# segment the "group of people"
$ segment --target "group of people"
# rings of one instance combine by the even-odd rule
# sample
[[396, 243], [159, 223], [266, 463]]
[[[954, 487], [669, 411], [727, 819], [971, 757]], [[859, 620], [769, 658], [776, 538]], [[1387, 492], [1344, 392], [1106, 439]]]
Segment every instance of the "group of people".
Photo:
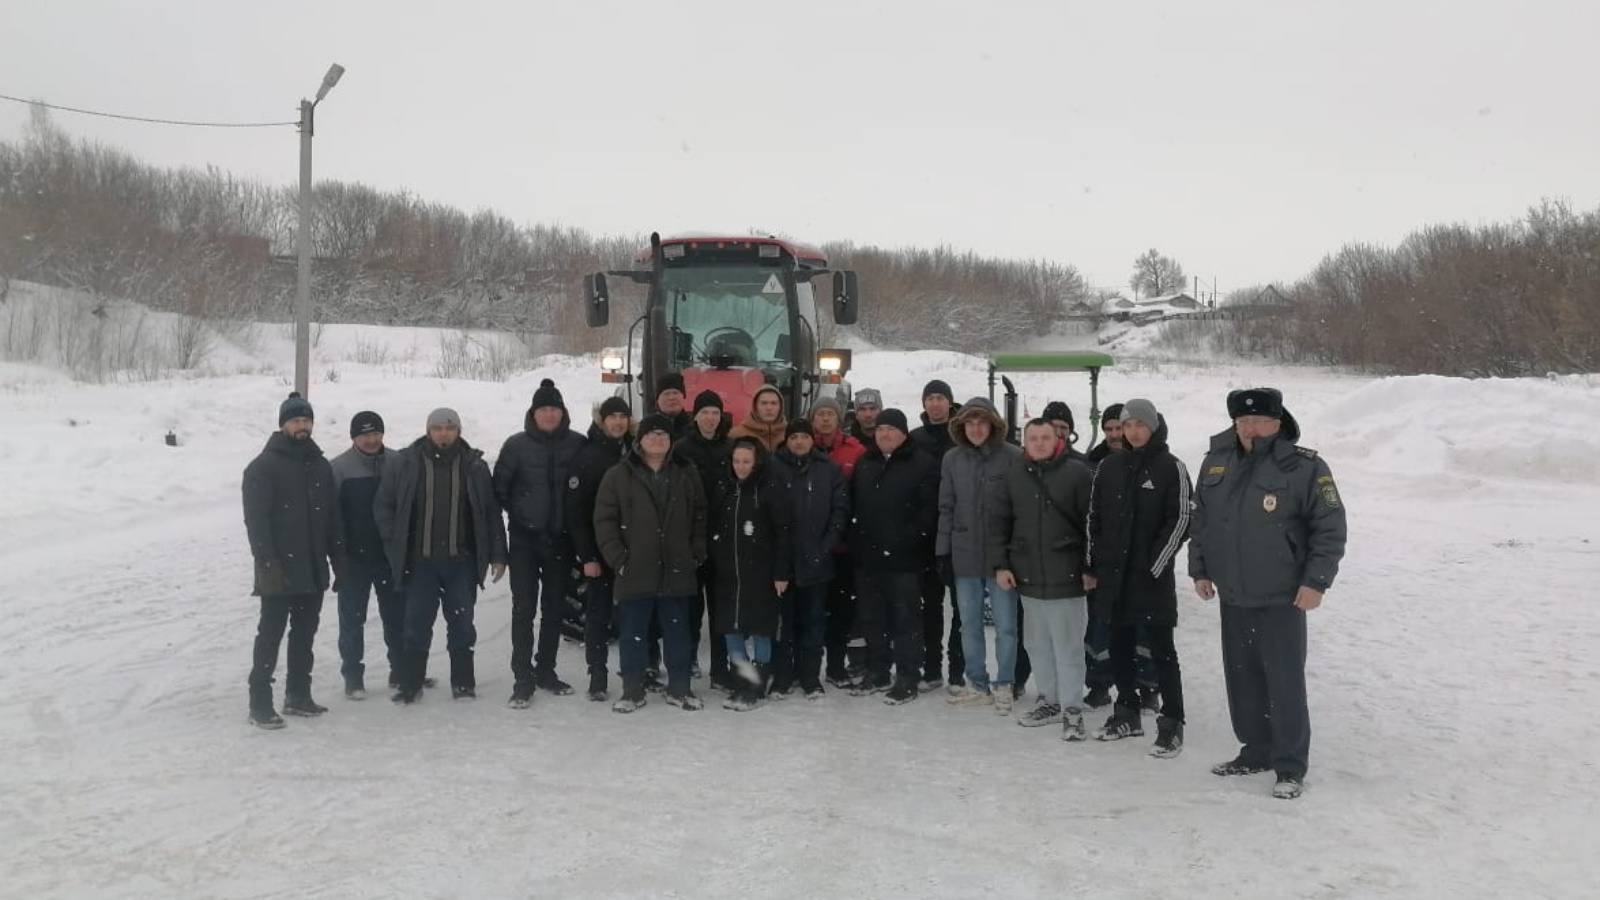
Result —
[[[944, 380], [925, 385], [918, 428], [872, 388], [857, 392], [851, 421], [833, 398], [818, 399], [805, 417], [787, 418], [782, 392], [763, 386], [736, 427], [713, 390], [687, 399], [681, 375], [667, 374], [638, 422], [621, 397], [600, 403], [584, 436], [574, 430], [560, 390], [547, 378], [491, 467], [464, 439], [454, 410], [434, 410], [423, 435], [396, 452], [385, 447], [383, 418], [368, 410], [350, 420], [351, 447], [329, 463], [312, 439], [313, 408], [297, 393], [281, 403], [278, 430], [243, 475], [243, 501], [261, 611], [249, 684], [251, 722], [281, 729], [271, 690], [281, 642], [289, 632], [284, 713], [316, 716], [327, 710], [311, 698], [312, 642], [329, 582], [338, 597], [344, 695], [365, 698], [363, 631], [371, 596], [377, 595], [394, 702], [411, 704], [436, 682], [426, 674], [434, 624], [443, 610], [453, 698], [475, 697], [475, 593], [511, 571], [511, 707], [528, 708], [537, 692], [573, 694], [556, 670], [561, 618], [570, 592], [582, 596], [588, 698], [631, 714], [658, 691], [669, 706], [696, 711], [701, 636], [709, 643], [709, 685], [739, 712], [788, 696], [822, 699], [827, 685], [898, 706], [944, 687], [948, 704], [1010, 715], [1031, 677], [1037, 699], [1015, 719], [1025, 727], [1059, 725], [1064, 741], [1140, 738], [1145, 709], [1157, 712], [1153, 756], [1170, 758], [1182, 751], [1185, 708], [1176, 644], [1178, 551], [1188, 541], [1188, 573], [1200, 598], [1221, 598], [1224, 670], [1239, 756], [1212, 769], [1221, 776], [1275, 771], [1275, 796], [1298, 797], [1308, 763], [1310, 730], [1305, 697], [1306, 612], [1318, 606], [1344, 555], [1345, 511], [1327, 464], [1307, 447], [1276, 389], [1234, 390], [1226, 400], [1233, 426], [1213, 437], [1196, 483], [1169, 448], [1166, 418], [1144, 398], [1109, 406], [1099, 424], [1103, 440], [1084, 455], [1070, 407], [1056, 400], [1023, 427], [1020, 447], [1008, 443], [1006, 422], [983, 396], [958, 405]], [[609, 645], [616, 638], [621, 695], [611, 701]], [[1110, 703], [1111, 716], [1091, 733], [1084, 712]], [[992, 668], [985, 620], [994, 628]]]

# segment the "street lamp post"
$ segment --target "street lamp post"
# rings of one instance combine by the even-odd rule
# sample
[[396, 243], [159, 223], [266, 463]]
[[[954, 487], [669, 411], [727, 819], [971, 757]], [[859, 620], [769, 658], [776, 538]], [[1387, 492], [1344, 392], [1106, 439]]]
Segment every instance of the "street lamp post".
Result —
[[312, 215], [312, 144], [315, 108], [339, 81], [345, 70], [338, 64], [332, 64], [313, 100], [300, 102], [300, 177], [297, 245], [298, 267], [296, 311], [296, 390], [303, 396], [309, 398], [311, 295], [310, 231]]

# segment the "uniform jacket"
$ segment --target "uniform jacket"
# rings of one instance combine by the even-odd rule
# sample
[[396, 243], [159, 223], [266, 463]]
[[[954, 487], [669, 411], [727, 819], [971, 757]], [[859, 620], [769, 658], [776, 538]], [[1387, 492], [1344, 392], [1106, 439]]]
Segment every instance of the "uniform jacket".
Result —
[[606, 436], [597, 423], [589, 428], [587, 443], [579, 450], [570, 463], [565, 495], [565, 520], [577, 562], [581, 565], [591, 562], [603, 562], [594, 531], [594, 507], [600, 483], [605, 473], [623, 459], [631, 447], [631, 439], [627, 436], [617, 439]]

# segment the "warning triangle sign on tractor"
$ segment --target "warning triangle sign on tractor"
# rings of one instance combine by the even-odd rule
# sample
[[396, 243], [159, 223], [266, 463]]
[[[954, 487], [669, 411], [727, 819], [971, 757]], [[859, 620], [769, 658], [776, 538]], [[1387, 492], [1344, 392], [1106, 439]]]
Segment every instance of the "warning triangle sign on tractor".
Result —
[[763, 286], [761, 293], [765, 295], [782, 295], [784, 291], [779, 279], [777, 278], [776, 274], [771, 274]]

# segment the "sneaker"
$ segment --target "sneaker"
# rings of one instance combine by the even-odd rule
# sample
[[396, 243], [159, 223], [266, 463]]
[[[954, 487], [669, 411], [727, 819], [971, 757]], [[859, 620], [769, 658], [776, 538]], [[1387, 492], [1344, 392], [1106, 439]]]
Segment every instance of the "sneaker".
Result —
[[571, 685], [563, 681], [554, 672], [536, 675], [535, 685], [537, 689], [542, 690], [557, 696], [571, 695], [573, 691]]
[[686, 691], [681, 694], [665, 693], [665, 700], [667, 704], [687, 711], [695, 711], [703, 709], [703, 701], [691, 691]]
[[1041, 699], [1032, 709], [1017, 718], [1017, 725], [1028, 727], [1039, 727], [1057, 723], [1062, 720], [1063, 712], [1061, 707], [1057, 704]]
[[952, 696], [960, 695], [968, 686], [964, 682], [949, 682], [945, 688], [947, 695]]
[[592, 702], [605, 702], [609, 700], [609, 696], [606, 689], [597, 687], [591, 687], [586, 694], [588, 700]]
[[919, 692], [930, 692], [938, 689], [944, 685], [944, 681], [936, 675], [924, 679], [919, 683]]
[[1011, 715], [1015, 697], [1011, 685], [997, 685], [992, 687], [991, 692], [995, 715], [1006, 716]]
[[[391, 671], [387, 684], [390, 689], [397, 690], [401, 687], [400, 680], [398, 673]], [[423, 683], [423, 687], [431, 689], [437, 687], [437, 680], [432, 677], [425, 677]]]
[[804, 696], [806, 700], [815, 702], [821, 700], [825, 697], [825, 689], [820, 685], [816, 685], [805, 689]]
[[629, 714], [634, 712], [647, 705], [647, 699], [643, 695], [633, 698], [624, 695], [615, 702], [612, 706], [612, 711], [616, 713]]
[[920, 692], [916, 685], [909, 683], [895, 685], [888, 689], [883, 702], [887, 705], [900, 705], [914, 701]]
[[1214, 765], [1210, 771], [1215, 775], [1224, 777], [1256, 774], [1270, 770], [1271, 766], [1261, 762], [1257, 762], [1248, 758], [1242, 753], [1232, 760]]
[[1127, 738], [1144, 736], [1140, 711], [1135, 707], [1118, 707], [1097, 735], [1100, 741], [1113, 741]]
[[1104, 686], [1092, 686], [1083, 701], [1088, 708], [1097, 709], [1102, 708], [1112, 703], [1112, 695], [1110, 689]]
[[328, 711], [327, 707], [317, 704], [309, 694], [286, 696], [283, 705], [283, 713], [306, 717], [316, 717]]
[[1183, 742], [1183, 725], [1175, 719], [1165, 716], [1157, 718], [1157, 738], [1149, 754], [1153, 757], [1166, 759], [1175, 757], [1181, 753]]
[[886, 679], [879, 681], [870, 676], [864, 676], [849, 689], [850, 696], [860, 697], [888, 691], [892, 683]]
[[526, 709], [531, 706], [535, 689], [533, 685], [518, 682], [514, 687], [513, 693], [508, 701], [508, 706], [513, 709]]
[[249, 723], [262, 730], [277, 730], [285, 727], [285, 722], [274, 709], [270, 708], [251, 709], [248, 718]]
[[1298, 799], [1304, 791], [1303, 778], [1285, 773], [1278, 773], [1276, 783], [1272, 791], [1272, 797], [1279, 799]]
[[475, 699], [476, 695], [474, 686], [466, 685], [454, 685], [452, 688], [452, 698], [457, 700], [464, 699]]
[[660, 677], [659, 669], [650, 668], [645, 670], [643, 677], [643, 687], [647, 692], [658, 693], [663, 691], [665, 686]]
[[964, 685], [956, 688], [956, 692], [948, 695], [945, 701], [951, 705], [961, 707], [978, 707], [991, 705], [995, 700], [990, 693], [977, 690]]
[[1062, 740], [1069, 742], [1081, 742], [1087, 740], [1087, 733], [1085, 728], [1081, 711], [1070, 710], [1063, 713], [1062, 718], [1063, 727]]

